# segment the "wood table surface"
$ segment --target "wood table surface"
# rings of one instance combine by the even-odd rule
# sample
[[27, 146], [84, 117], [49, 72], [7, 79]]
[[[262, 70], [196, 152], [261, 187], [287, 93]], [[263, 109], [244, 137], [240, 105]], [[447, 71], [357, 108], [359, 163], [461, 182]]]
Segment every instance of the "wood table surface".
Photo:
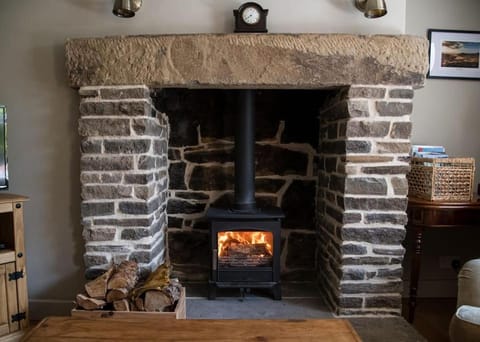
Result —
[[348, 321], [340, 319], [278, 320], [165, 320], [153, 318], [139, 320], [125, 319], [85, 319], [73, 317], [48, 317], [42, 321], [25, 336], [24, 341], [156, 341], [293, 341], [352, 342], [361, 340]]

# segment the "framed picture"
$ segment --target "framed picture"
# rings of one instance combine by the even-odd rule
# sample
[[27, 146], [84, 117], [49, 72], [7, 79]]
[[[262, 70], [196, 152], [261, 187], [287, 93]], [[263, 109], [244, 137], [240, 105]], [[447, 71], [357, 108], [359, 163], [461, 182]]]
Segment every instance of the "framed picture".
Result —
[[443, 30], [431, 29], [427, 31], [430, 44], [429, 53], [429, 71], [427, 75], [428, 78], [445, 78], [468, 79], [480, 79], [480, 32], [471, 31]]

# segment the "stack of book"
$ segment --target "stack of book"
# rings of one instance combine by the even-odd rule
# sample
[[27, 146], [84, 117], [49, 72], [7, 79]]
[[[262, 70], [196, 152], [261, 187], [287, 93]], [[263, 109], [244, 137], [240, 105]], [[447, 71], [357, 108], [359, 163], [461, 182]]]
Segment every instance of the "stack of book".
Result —
[[444, 146], [424, 145], [412, 145], [412, 149], [411, 153], [412, 157], [425, 158], [448, 158], [448, 155], [446, 153], [445, 148]]

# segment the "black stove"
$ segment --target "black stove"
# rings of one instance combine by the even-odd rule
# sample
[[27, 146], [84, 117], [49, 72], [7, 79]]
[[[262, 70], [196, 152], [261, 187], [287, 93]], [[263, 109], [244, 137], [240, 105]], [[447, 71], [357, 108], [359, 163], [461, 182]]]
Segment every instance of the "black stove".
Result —
[[216, 299], [216, 288], [239, 288], [242, 294], [252, 288], [272, 288], [273, 299], [281, 299], [280, 276], [280, 255], [281, 221], [284, 215], [281, 209], [276, 207], [266, 208], [257, 208], [255, 198], [255, 90], [239, 90], [239, 99], [235, 133], [235, 188], [234, 203], [232, 208], [210, 208], [207, 212], [207, 217], [210, 223], [211, 268], [208, 299]]

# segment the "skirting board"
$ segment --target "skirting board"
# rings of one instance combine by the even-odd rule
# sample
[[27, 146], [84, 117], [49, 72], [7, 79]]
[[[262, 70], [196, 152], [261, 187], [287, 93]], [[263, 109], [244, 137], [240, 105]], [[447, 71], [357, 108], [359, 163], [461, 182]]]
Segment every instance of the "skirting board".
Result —
[[29, 302], [29, 319], [34, 321], [42, 319], [49, 316], [69, 316], [71, 310], [74, 306], [74, 301], [62, 300], [39, 300], [31, 299]]

